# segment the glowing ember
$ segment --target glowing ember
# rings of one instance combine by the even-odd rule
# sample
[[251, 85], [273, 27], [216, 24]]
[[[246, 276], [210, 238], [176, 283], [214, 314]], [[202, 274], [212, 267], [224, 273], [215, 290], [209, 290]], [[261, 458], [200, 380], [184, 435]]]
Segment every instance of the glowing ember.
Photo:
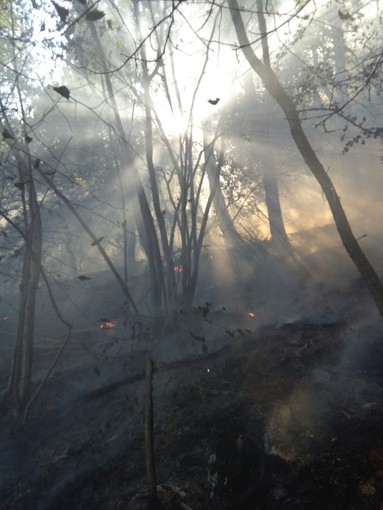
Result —
[[249, 312], [247, 313], [248, 317], [253, 318], [255, 317], [255, 313], [253, 312]]
[[174, 266], [174, 272], [179, 273], [181, 273], [183, 270], [183, 266], [181, 265], [178, 265]]
[[116, 327], [116, 323], [108, 319], [101, 319], [98, 321], [100, 329], [112, 329]]

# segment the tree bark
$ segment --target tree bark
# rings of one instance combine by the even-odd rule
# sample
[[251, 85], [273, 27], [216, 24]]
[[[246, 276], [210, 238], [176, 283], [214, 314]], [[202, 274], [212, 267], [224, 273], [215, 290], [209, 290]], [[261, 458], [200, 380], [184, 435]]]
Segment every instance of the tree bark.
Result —
[[35, 321], [36, 295], [40, 274], [42, 251], [42, 230], [40, 210], [32, 171], [31, 158], [28, 147], [17, 141], [16, 136], [7, 118], [4, 115], [4, 124], [13, 137], [5, 140], [16, 161], [20, 181], [22, 185], [21, 199], [24, 217], [24, 232], [20, 231], [24, 239], [23, 267], [21, 276], [17, 331], [13, 354], [12, 368], [8, 384], [8, 390], [16, 417], [19, 418], [31, 395]]
[[263, 178], [262, 180], [265, 193], [265, 198], [268, 215], [270, 231], [271, 244], [277, 253], [282, 255], [285, 254], [289, 255], [292, 251], [290, 243], [287, 235], [283, 218], [279, 192], [279, 186], [278, 177], [276, 173], [274, 160], [273, 160], [272, 154], [267, 162], [265, 157], [263, 163]]
[[218, 226], [222, 233], [225, 242], [231, 250], [244, 243], [236, 228], [226, 205], [222, 190], [219, 184], [220, 173], [222, 165], [220, 161], [217, 161], [214, 152], [214, 146], [209, 139], [208, 131], [206, 125], [203, 125], [203, 136], [204, 152], [206, 171], [209, 182], [210, 190], [214, 190], [214, 195], [213, 204], [216, 216], [218, 220]]
[[266, 89], [283, 110], [289, 125], [292, 137], [303, 159], [317, 180], [327, 200], [335, 222], [341, 240], [347, 252], [360, 273], [372, 296], [379, 313], [383, 317], [383, 286], [376, 272], [358, 243], [353, 233], [339, 197], [329, 176], [318, 158], [305, 134], [297, 111], [291, 99], [281, 84], [278, 78], [272, 69], [264, 64], [255, 54], [248, 39], [237, 0], [228, 0], [230, 11], [238, 39], [239, 45], [250, 65], [262, 81]]
[[[137, 230], [141, 225], [145, 238], [143, 246], [145, 253], [148, 258], [152, 283], [152, 313], [155, 315], [161, 315], [162, 311], [162, 298], [163, 282], [161, 254], [156, 231], [154, 221], [139, 173], [135, 168], [133, 162], [134, 159], [129, 146], [128, 141], [123, 124], [115, 98], [114, 89], [110, 77], [108, 73], [109, 65], [94, 23], [90, 21], [88, 24], [101, 60], [104, 73], [105, 82], [116, 123], [116, 130], [119, 136], [119, 142], [121, 149], [121, 153], [125, 159], [131, 166], [131, 176], [137, 196], [142, 218], [141, 224], [137, 224]], [[138, 310], [134, 309], [135, 313]]]

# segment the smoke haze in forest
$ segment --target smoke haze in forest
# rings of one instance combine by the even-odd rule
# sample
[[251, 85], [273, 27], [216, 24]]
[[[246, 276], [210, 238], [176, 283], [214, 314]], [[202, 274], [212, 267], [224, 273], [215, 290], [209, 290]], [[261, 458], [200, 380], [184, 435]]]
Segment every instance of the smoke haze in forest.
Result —
[[[153, 328], [152, 335], [166, 332], [169, 318], [217, 316], [224, 322], [243, 323], [256, 331], [294, 321], [328, 322], [346, 318], [347, 312], [357, 307], [361, 292], [359, 315], [375, 317], [377, 312], [366, 288], [376, 288], [349, 256], [360, 247], [381, 279], [383, 272], [381, 252], [383, 207], [380, 195], [383, 188], [381, 129], [382, 114], [380, 18], [379, 3], [360, 2], [339, 14], [338, 2], [276, 2], [261, 11], [250, 1], [239, 9], [249, 44], [240, 44], [241, 28], [234, 0], [219, 5], [214, 2], [103, 2], [92, 7], [80, 1], [70, 4], [10, 2], [0, 16], [5, 44], [0, 51], [1, 81], [1, 213], [0, 273], [2, 296], [0, 331], [8, 350], [18, 334], [21, 344], [30, 345], [45, 338], [63, 338], [70, 322], [74, 331], [99, 335], [100, 324], [117, 322], [120, 336], [132, 332], [138, 319]], [[319, 173], [310, 165], [309, 148], [324, 168]], [[336, 217], [342, 205], [352, 232]], [[307, 139], [296, 137], [300, 128]]]

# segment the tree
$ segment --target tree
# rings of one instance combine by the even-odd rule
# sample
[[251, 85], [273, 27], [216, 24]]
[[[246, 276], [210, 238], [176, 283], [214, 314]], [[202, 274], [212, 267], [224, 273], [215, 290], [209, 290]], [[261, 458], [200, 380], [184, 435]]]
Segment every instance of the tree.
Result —
[[3, 134], [5, 129], [9, 135], [5, 139], [10, 147], [11, 151], [16, 163], [20, 186], [22, 207], [24, 215], [24, 229], [20, 230], [4, 210], [1, 215], [20, 232], [24, 241], [22, 272], [20, 286], [20, 293], [17, 325], [18, 325], [13, 355], [13, 365], [9, 381], [8, 391], [11, 396], [14, 410], [18, 416], [24, 409], [31, 396], [33, 351], [35, 319], [36, 295], [40, 275], [42, 251], [42, 233], [40, 207], [38, 202], [36, 189], [32, 173], [32, 160], [28, 148], [24, 148], [17, 143], [17, 136], [9, 122], [5, 117], [6, 128], [3, 124]]
[[[37, 289], [40, 277], [42, 254], [42, 229], [40, 209], [33, 172], [33, 159], [30, 152], [28, 142], [29, 132], [24, 105], [24, 99], [21, 84], [21, 77], [24, 73], [23, 61], [18, 61], [15, 47], [12, 43], [9, 68], [14, 79], [13, 85], [15, 93], [15, 98], [20, 113], [18, 119], [11, 118], [8, 106], [1, 101], [0, 106], [2, 118], [0, 123], [3, 139], [9, 150], [9, 154], [15, 174], [15, 185], [19, 191], [20, 208], [23, 216], [23, 222], [20, 226], [3, 208], [0, 212], [4, 219], [18, 231], [23, 241], [23, 258], [21, 274], [16, 336], [13, 353], [13, 362], [8, 385], [8, 393], [11, 399], [13, 409], [17, 417], [21, 415], [31, 397], [36, 298]], [[12, 3], [8, 23], [9, 36], [11, 40], [16, 40], [19, 35]]]
[[[292, 249], [287, 234], [284, 222], [281, 205], [279, 187], [279, 176], [277, 171], [275, 154], [271, 149], [272, 144], [275, 143], [276, 136], [272, 136], [278, 124], [278, 117], [273, 107], [265, 97], [261, 103], [257, 102], [255, 117], [254, 122], [250, 123], [247, 136], [256, 143], [259, 137], [262, 144], [263, 142], [270, 150], [258, 151], [259, 153], [255, 155], [260, 161], [262, 176], [262, 182], [264, 190], [270, 233], [270, 239], [271, 245], [274, 251], [283, 257], [289, 257], [292, 253]], [[251, 106], [256, 100], [257, 95], [252, 77], [248, 76], [244, 84], [245, 92], [244, 102], [247, 109], [253, 110]], [[265, 26], [262, 31], [266, 31]], [[262, 33], [263, 37], [267, 33]]]
[[[181, 97], [175, 81], [178, 70], [171, 52], [165, 61], [165, 49], [169, 43], [167, 34], [174, 21], [171, 17], [175, 10], [174, 5], [171, 9], [165, 4], [138, 2], [130, 9], [126, 8], [125, 15], [133, 24], [138, 44], [129, 50], [140, 62], [140, 67], [135, 67], [133, 77], [129, 77], [129, 60], [115, 70], [106, 57], [106, 37], [111, 30], [105, 31], [105, 26], [87, 19], [82, 27], [75, 30], [69, 46], [73, 52], [76, 62], [88, 64], [91, 55], [93, 71], [102, 77], [104, 100], [111, 104], [112, 119], [101, 118], [112, 126], [111, 135], [118, 150], [116, 156], [119, 165], [125, 165], [129, 168], [128, 183], [120, 179], [121, 187], [130, 186], [135, 190], [137, 207], [134, 206], [135, 227], [139, 235], [143, 251], [148, 261], [151, 295], [151, 313], [155, 316], [167, 315], [181, 303], [191, 306], [198, 275], [198, 263], [209, 215], [211, 200], [203, 197], [206, 168], [201, 164], [203, 150], [193, 138], [194, 124], [192, 120], [193, 103], [209, 57], [205, 59], [195, 88], [190, 107], [190, 121], [183, 133], [177, 133], [178, 141], [166, 132], [164, 117], [178, 113], [184, 117], [185, 105], [180, 100], [176, 106], [168, 93], [171, 87], [176, 97]], [[135, 101], [135, 121], [128, 136], [121, 114], [121, 108], [117, 99], [124, 104]], [[126, 83], [134, 92], [133, 97], [124, 97], [116, 87], [118, 82]], [[163, 166], [156, 166], [154, 152], [160, 144], [165, 148], [162, 152]], [[133, 148], [130, 142], [135, 136], [145, 140], [144, 146]], [[145, 35], [147, 17], [152, 20], [156, 29]], [[168, 111], [157, 108], [157, 97], [162, 98]], [[120, 15], [120, 8], [111, 4], [110, 15]], [[81, 7], [77, 15], [81, 17], [86, 11]], [[165, 63], [171, 69], [170, 73], [165, 71]], [[138, 164], [139, 159], [146, 165]], [[114, 26], [109, 18], [109, 26]], [[87, 56], [82, 55], [86, 48]], [[140, 155], [135, 157], [134, 151]]]
[[[240, 48], [251, 66], [260, 78], [265, 87], [282, 109], [289, 124], [292, 137], [299, 151], [307, 165], [319, 183], [328, 202], [340, 237], [347, 252], [362, 276], [372, 296], [379, 313], [383, 318], [383, 286], [376, 272], [370, 263], [354, 235], [338, 195], [330, 178], [312, 147], [303, 129], [299, 114], [292, 100], [281, 84], [277, 76], [270, 66], [267, 60], [263, 62], [257, 57], [253, 50], [245, 28], [237, 0], [228, 0], [230, 11], [238, 39]], [[262, 6], [258, 0], [258, 14], [260, 23], [262, 25], [263, 9], [259, 10]], [[268, 44], [265, 36], [262, 40], [264, 46]]]

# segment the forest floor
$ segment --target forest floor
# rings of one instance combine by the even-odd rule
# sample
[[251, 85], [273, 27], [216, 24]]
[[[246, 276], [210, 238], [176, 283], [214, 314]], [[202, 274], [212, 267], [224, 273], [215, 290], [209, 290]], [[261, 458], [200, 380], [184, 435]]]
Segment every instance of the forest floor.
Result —
[[[155, 442], [157, 481], [162, 508], [192, 510], [225, 509], [381, 510], [383, 506], [383, 336], [379, 322], [363, 322], [351, 312], [336, 320], [319, 322], [299, 320], [253, 331], [234, 324], [222, 334], [222, 348], [206, 349], [189, 359], [157, 362], [154, 374]], [[2, 416], [0, 435], [0, 510], [140, 510], [146, 508], [146, 487], [144, 442], [145, 352], [121, 348], [121, 340], [104, 331], [90, 357], [87, 347], [89, 339], [77, 338], [62, 360], [33, 407], [26, 426], [15, 425], [7, 415]], [[204, 346], [205, 337], [191, 329], [194, 340]], [[40, 345], [40, 359], [50, 350]]]

